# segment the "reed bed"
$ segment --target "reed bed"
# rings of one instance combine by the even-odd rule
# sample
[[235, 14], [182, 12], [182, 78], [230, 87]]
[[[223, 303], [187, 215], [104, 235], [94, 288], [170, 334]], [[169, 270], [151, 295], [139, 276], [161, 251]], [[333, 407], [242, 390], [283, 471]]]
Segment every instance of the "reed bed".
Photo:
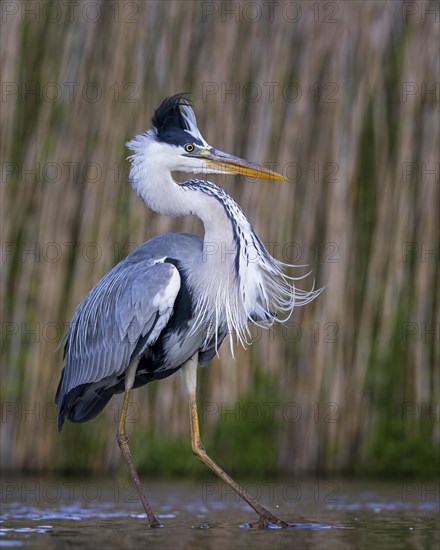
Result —
[[[0, 454], [4, 471], [114, 470], [121, 461], [114, 437], [120, 402], [116, 397], [99, 420], [86, 425], [65, 427], [61, 436], [57, 434], [53, 401], [62, 366], [62, 350], [55, 351], [76, 306], [96, 282], [134, 246], [162, 232], [176, 231], [203, 232], [199, 220], [163, 218], [147, 210], [128, 185], [125, 141], [149, 128], [152, 111], [165, 96], [185, 90], [191, 93], [202, 134], [214, 146], [252, 160], [274, 162], [290, 177], [287, 185], [214, 177], [242, 206], [275, 256], [309, 266], [296, 272], [313, 274], [299, 284], [304, 288], [326, 286], [324, 293], [306, 308], [296, 310], [290, 326], [263, 334], [255, 329], [255, 343], [247, 351], [237, 349], [233, 359], [226, 344], [212, 364], [199, 374], [203, 434], [220, 453], [219, 431], [242, 424], [251, 435], [257, 418], [274, 437], [272, 469], [288, 474], [346, 472], [425, 473], [432, 469], [439, 446], [439, 159], [438, 22], [418, 2], [289, 2], [268, 8], [267, 3], [225, 2], [80, 2], [76, 10], [49, 11], [49, 2], [17, 2], [19, 11], [2, 24], [1, 44], [3, 92], [1, 115], [2, 179], [2, 424]], [[139, 458], [152, 441], [190, 438], [186, 400], [179, 375], [135, 391], [129, 432]], [[38, 20], [23, 9], [40, 13]]]

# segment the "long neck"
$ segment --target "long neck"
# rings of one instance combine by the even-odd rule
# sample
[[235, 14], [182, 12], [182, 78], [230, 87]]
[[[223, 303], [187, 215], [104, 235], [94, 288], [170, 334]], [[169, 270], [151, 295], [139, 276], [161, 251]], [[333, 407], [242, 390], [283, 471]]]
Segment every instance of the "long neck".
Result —
[[195, 215], [203, 222], [205, 231], [204, 242], [204, 265], [219, 264], [225, 267], [234, 265], [238, 266], [237, 255], [240, 255], [246, 240], [252, 240], [253, 231], [252, 227], [244, 213], [234, 200], [221, 188], [210, 182], [194, 179], [182, 184], [177, 184], [173, 179], [169, 170], [151, 163], [147, 155], [133, 155], [130, 173], [130, 178], [135, 191], [151, 209], [160, 214], [176, 217]]
[[205, 229], [204, 244], [204, 260], [208, 263], [220, 265], [230, 268], [238, 279], [242, 275], [240, 270], [241, 260], [247, 257], [249, 245], [256, 241], [261, 244], [245, 214], [239, 206], [223, 189], [208, 181], [196, 180], [191, 180], [181, 186], [184, 193], [188, 195], [193, 206], [192, 213], [196, 215], [202, 220]]

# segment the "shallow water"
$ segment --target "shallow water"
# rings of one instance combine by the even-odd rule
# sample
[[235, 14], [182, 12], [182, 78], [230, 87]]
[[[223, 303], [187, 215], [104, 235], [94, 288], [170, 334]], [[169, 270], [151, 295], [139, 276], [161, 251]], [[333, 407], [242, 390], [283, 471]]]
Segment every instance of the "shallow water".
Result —
[[292, 528], [260, 530], [249, 526], [256, 518], [251, 509], [221, 484], [214, 480], [190, 483], [143, 481], [152, 506], [163, 525], [160, 529], [147, 529], [146, 518], [132, 485], [126, 481], [94, 480], [2, 479], [2, 500], [0, 522], [0, 547], [106, 549], [136, 548], [160, 549], [201, 548], [212, 549], [235, 548], [275, 549], [282, 548], [319, 548], [343, 550], [347, 548], [402, 549], [437, 549], [440, 545], [439, 517], [440, 511], [439, 482], [402, 481], [390, 484], [321, 480], [248, 482], [244, 484], [250, 494], [258, 498], [279, 517], [292, 524]]

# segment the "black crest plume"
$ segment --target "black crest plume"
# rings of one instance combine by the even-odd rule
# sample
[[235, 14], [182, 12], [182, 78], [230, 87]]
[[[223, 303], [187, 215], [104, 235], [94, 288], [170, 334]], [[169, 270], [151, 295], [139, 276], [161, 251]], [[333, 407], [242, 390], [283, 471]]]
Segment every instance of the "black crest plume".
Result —
[[157, 109], [155, 109], [152, 119], [152, 123], [157, 132], [158, 140], [176, 144], [182, 142], [182, 133], [184, 130], [188, 130], [188, 126], [182, 114], [181, 106], [186, 105], [191, 105], [190, 100], [186, 98], [184, 93], [180, 93], [166, 98]]

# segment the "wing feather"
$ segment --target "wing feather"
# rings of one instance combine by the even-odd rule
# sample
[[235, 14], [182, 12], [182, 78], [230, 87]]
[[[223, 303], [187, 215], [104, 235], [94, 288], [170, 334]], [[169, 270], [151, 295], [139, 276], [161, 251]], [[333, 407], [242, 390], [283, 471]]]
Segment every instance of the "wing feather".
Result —
[[66, 338], [65, 351], [65, 366], [57, 395], [57, 402], [72, 389], [82, 384], [96, 382], [109, 376], [122, 374], [133, 360], [156, 341], [172, 314], [175, 300], [180, 289], [181, 281], [177, 268], [171, 263], [150, 260], [142, 262], [121, 262], [96, 285], [76, 310]]

